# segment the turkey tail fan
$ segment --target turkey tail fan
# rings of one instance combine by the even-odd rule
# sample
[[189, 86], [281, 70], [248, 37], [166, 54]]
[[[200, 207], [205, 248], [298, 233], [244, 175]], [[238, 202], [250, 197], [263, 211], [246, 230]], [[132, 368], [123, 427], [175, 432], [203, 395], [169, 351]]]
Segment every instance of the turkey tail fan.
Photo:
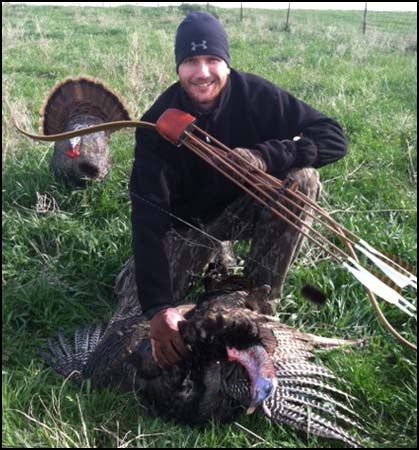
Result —
[[97, 123], [130, 120], [130, 116], [127, 108], [121, 98], [112, 90], [96, 79], [85, 76], [81, 76], [77, 78], [69, 77], [59, 83], [50, 91], [43, 104], [40, 111], [40, 132], [45, 135], [56, 134], [66, 131], [69, 123], [79, 116], [89, 116], [97, 119]]
[[287, 363], [275, 364], [278, 381], [278, 385], [272, 396], [267, 399], [263, 407], [264, 413], [270, 420], [279, 424], [286, 424], [300, 431], [304, 431], [320, 437], [339, 440], [351, 447], [364, 447], [343, 428], [349, 426], [357, 429], [366, 434], [362, 426], [356, 421], [361, 418], [348, 406], [336, 399], [337, 394], [346, 400], [354, 398], [330, 384], [327, 379], [331, 380], [337, 378], [327, 369], [305, 361], [297, 364]]
[[[281, 424], [286, 424], [298, 430], [311, 433], [320, 437], [339, 440], [351, 447], [356, 448], [363, 448], [362, 444], [350, 435], [339, 425], [335, 421], [325, 417], [314, 411], [316, 406], [314, 402], [306, 402], [300, 400], [298, 396], [292, 397], [292, 401], [288, 401], [283, 398], [282, 389], [278, 387], [272, 396], [266, 402], [265, 408], [269, 411], [268, 415], [271, 421]], [[354, 425], [355, 423], [342, 414], [341, 416], [345, 417], [344, 422]], [[334, 419], [338, 418], [334, 410], [331, 414]]]
[[58, 373], [67, 378], [71, 376], [72, 380], [79, 384], [84, 378], [82, 374], [83, 369], [88, 361], [90, 356], [93, 352], [102, 338], [105, 327], [102, 325], [94, 325], [87, 327], [77, 329], [74, 335], [74, 342], [70, 343], [61, 333], [57, 336], [56, 340], [50, 339], [47, 340], [48, 350], [42, 350], [38, 349], [38, 352], [45, 362]]
[[367, 433], [358, 422], [360, 418], [353, 410], [348, 402], [356, 398], [335, 386], [336, 382], [344, 386], [345, 381], [336, 376], [332, 371], [318, 362], [312, 360], [316, 351], [328, 351], [350, 346], [359, 348], [364, 344], [363, 340], [349, 340], [323, 337], [304, 333], [276, 321], [261, 324], [262, 328], [266, 328], [272, 331], [276, 341], [276, 348], [271, 354], [277, 378], [278, 384], [272, 396], [265, 401], [262, 409], [264, 413], [270, 420], [279, 424], [286, 424], [298, 430], [322, 437], [339, 440], [351, 447], [363, 447], [346, 429], [349, 427], [356, 428], [366, 435]]

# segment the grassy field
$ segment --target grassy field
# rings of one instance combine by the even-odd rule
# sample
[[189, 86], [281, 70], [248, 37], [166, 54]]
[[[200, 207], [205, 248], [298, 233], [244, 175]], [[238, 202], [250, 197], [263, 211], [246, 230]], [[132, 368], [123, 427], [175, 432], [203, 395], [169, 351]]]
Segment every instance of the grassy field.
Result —
[[[182, 428], [150, 417], [136, 397], [113, 390], [93, 392], [87, 383], [79, 390], [44, 366], [35, 349], [60, 330], [70, 334], [77, 326], [108, 320], [117, 303], [112, 288], [116, 276], [130, 253], [130, 235], [128, 181], [133, 153], [133, 132], [115, 133], [111, 142], [114, 166], [105, 182], [72, 191], [52, 177], [48, 165], [53, 147], [18, 136], [9, 122], [12, 116], [27, 129], [37, 130], [38, 111], [49, 88], [68, 75], [88, 74], [104, 81], [124, 97], [134, 117], [139, 117], [152, 103], [158, 94], [176, 79], [173, 52], [174, 33], [185, 12], [177, 8], [108, 8], [3, 6], [3, 150], [3, 447], [191, 447], [334, 448], [341, 445], [274, 426], [254, 416], [241, 418], [238, 423], [222, 426], [212, 423], [201, 429]], [[387, 253], [398, 255], [416, 266], [416, 13], [370, 13], [371, 26], [361, 35], [361, 12], [292, 12], [290, 32], [283, 29], [285, 11], [247, 11], [241, 23], [237, 11], [216, 9], [230, 36], [232, 66], [267, 78], [342, 123], [350, 143], [348, 155], [338, 163], [320, 170], [324, 188], [320, 201], [335, 219]], [[287, 323], [326, 336], [369, 338], [366, 349], [326, 355], [326, 364], [351, 383], [346, 389], [360, 400], [354, 405], [371, 435], [364, 442], [370, 448], [416, 448], [416, 353], [395, 342], [378, 322], [362, 288], [314, 248], [307, 246], [290, 274], [278, 315]], [[298, 291], [306, 279], [324, 288], [330, 302], [320, 310], [305, 303]], [[381, 306], [393, 325], [409, 340], [416, 340], [416, 323], [390, 307]]]

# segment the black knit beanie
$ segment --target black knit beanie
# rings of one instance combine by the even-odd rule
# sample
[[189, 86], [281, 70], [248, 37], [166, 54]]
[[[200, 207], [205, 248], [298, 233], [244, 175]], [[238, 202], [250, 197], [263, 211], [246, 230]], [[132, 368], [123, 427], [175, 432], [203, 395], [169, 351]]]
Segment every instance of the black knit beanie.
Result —
[[229, 65], [230, 61], [229, 48], [227, 35], [221, 23], [211, 15], [203, 12], [194, 12], [187, 15], [187, 17], [182, 21], [177, 30], [175, 45], [175, 49], [176, 71], [184, 58], [202, 55], [214, 55], [219, 57], [225, 61]]

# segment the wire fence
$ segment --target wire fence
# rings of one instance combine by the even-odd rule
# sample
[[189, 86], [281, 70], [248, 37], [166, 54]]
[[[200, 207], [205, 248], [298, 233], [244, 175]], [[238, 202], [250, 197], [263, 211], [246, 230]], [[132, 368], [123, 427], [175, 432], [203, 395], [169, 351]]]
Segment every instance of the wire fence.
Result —
[[[397, 13], [391, 12], [372, 11], [368, 9], [368, 2], [365, 2], [363, 8], [358, 10], [354, 9], [344, 11], [342, 10], [327, 10], [327, 16], [324, 10], [317, 10], [313, 4], [313, 10], [310, 11], [317, 22], [323, 17], [330, 20], [331, 13], [335, 20], [335, 25], [339, 26], [340, 20], [347, 23], [348, 19], [348, 13], [353, 13], [353, 27], [361, 32], [365, 34], [370, 31], [383, 32], [392, 32], [402, 34], [412, 34], [417, 32], [417, 11]], [[178, 7], [186, 12], [193, 10], [205, 10], [211, 13], [216, 12], [219, 18], [222, 14], [224, 2], [208, 2], [192, 3], [182, 2], [178, 3], [174, 2], [149, 2], [145, 3], [139, 2], [130, 2], [129, 5], [156, 7], [173, 6]], [[280, 26], [287, 31], [291, 31], [293, 26], [307, 22], [307, 10], [293, 8], [293, 3], [289, 2], [283, 2], [281, 9], [281, 3], [277, 3], [276, 15], [280, 11], [281, 19]], [[248, 7], [249, 2], [235, 2], [237, 6], [233, 9], [237, 14], [238, 20], [243, 20], [247, 17], [254, 16], [257, 11], [258, 7]], [[99, 4], [104, 7], [111, 7], [116, 6], [120, 3], [112, 2], [95, 2], [96, 7]], [[72, 4], [85, 5], [85, 1]], [[231, 3], [224, 4], [231, 7]]]
[[[365, 1], [363, 9], [339, 10], [316, 10], [316, 4], [313, 5], [313, 9], [305, 10], [294, 7], [292, 2], [282, 2], [276, 3], [276, 9], [272, 9], [272, 20], [277, 20], [277, 26], [286, 31], [290, 31], [299, 26], [331, 26], [342, 27], [365, 34], [369, 32], [392, 33], [410, 35], [417, 34], [417, 11], [403, 12], [394, 12], [373, 11], [368, 8], [369, 3]], [[210, 12], [220, 19], [226, 14], [230, 17], [235, 17], [241, 21], [262, 13], [263, 7], [253, 6], [252, 2], [236, 2], [232, 3], [216, 2], [201, 2], [195, 3], [177, 2], [54, 2], [28, 2], [28, 4], [41, 4], [81, 7], [103, 7], [134, 6], [172, 8], [178, 8], [185, 13], [198, 10]], [[3, 2], [3, 6], [8, 5], [8, 2]]]

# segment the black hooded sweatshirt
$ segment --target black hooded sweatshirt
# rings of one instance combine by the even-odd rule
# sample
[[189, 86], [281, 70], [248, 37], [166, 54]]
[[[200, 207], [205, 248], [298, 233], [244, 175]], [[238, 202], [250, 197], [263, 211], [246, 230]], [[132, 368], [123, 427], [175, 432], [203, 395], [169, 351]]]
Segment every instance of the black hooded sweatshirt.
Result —
[[[214, 218], [243, 193], [240, 189], [183, 146], [175, 147], [153, 130], [137, 129], [135, 155], [130, 182], [132, 206], [132, 223], [133, 245], [139, 300], [143, 310], [149, 317], [162, 309], [173, 305], [172, 285], [169, 261], [171, 257], [169, 249], [168, 232], [174, 227], [183, 225], [176, 217], [192, 223], [204, 223]], [[142, 117], [144, 121], [155, 122], [167, 108], [176, 108], [187, 112], [198, 118], [195, 124], [231, 148], [241, 147], [258, 150], [267, 164], [267, 172], [275, 176], [282, 176], [295, 166], [300, 168], [304, 150], [292, 138], [302, 135], [314, 142], [318, 151], [318, 157], [313, 166], [317, 168], [342, 158], [346, 152], [346, 140], [339, 124], [273, 84], [255, 75], [242, 73], [232, 69], [215, 111], [207, 114], [198, 114], [178, 81], [168, 88]]]

